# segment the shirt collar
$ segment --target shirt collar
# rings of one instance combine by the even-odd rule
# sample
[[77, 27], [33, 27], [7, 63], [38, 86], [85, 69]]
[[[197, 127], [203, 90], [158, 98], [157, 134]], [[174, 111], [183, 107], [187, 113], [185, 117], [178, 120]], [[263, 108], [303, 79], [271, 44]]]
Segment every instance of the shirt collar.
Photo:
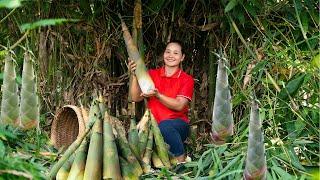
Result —
[[[182, 70], [179, 68], [178, 68], [175, 73], [171, 76], [168, 77], [169, 78], [179, 78], [181, 74]], [[163, 77], [167, 77], [166, 75], [165, 72], [165, 67], [164, 66], [160, 68], [160, 76]]]

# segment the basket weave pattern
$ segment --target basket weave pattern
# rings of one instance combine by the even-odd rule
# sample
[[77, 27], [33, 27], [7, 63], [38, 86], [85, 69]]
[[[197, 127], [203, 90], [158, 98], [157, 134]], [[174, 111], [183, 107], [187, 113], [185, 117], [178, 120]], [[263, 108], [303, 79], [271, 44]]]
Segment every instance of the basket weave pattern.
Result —
[[64, 149], [68, 147], [78, 136], [84, 133], [85, 129], [85, 122], [84, 122], [81, 109], [76, 106], [71, 105], [67, 105], [58, 110], [58, 111], [52, 123], [51, 130], [51, 140], [55, 148], [59, 149], [59, 148], [63, 147]]

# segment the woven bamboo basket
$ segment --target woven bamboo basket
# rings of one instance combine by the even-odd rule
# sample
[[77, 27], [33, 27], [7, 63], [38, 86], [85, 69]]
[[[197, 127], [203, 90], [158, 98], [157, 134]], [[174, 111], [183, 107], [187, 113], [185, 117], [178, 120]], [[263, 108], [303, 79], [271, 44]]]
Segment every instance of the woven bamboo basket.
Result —
[[51, 130], [51, 141], [55, 148], [59, 149], [63, 147], [63, 149], [66, 149], [71, 143], [75, 141], [78, 136], [82, 135], [85, 131], [85, 127], [87, 120], [88, 117], [87, 112], [84, 108], [80, 108], [76, 106], [70, 105], [66, 105], [59, 109], [52, 123]]

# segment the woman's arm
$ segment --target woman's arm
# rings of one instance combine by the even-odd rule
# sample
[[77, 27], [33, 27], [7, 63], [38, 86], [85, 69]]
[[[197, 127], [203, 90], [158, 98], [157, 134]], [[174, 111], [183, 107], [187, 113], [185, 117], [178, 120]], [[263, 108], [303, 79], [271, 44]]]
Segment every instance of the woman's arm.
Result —
[[189, 100], [187, 98], [178, 96], [179, 97], [174, 98], [166, 96], [162, 94], [156, 89], [147, 94], [146, 93], [142, 93], [141, 96], [148, 98], [149, 97], [154, 97], [158, 98], [161, 103], [170, 109], [177, 111], [181, 111], [187, 104], [188, 106]]
[[156, 96], [162, 104], [163, 104], [170, 109], [177, 111], [180, 111], [184, 109], [184, 107], [188, 105], [189, 101], [187, 98], [181, 97], [179, 96], [175, 98], [172, 98], [164, 95], [158, 92], [156, 95]]

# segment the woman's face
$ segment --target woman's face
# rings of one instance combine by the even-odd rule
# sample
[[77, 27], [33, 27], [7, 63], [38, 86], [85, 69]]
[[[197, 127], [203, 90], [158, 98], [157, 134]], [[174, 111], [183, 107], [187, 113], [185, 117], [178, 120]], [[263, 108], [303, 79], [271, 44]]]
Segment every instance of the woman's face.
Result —
[[170, 67], [174, 67], [179, 66], [180, 62], [182, 62], [185, 56], [186, 55], [182, 54], [181, 46], [179, 44], [175, 43], [169, 43], [166, 48], [163, 56], [165, 65]]

